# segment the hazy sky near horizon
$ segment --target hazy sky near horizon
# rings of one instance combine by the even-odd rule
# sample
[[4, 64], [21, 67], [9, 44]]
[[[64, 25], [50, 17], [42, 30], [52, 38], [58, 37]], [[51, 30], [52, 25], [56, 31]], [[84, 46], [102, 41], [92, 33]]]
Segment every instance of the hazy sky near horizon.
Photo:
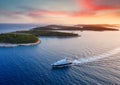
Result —
[[0, 23], [35, 23], [52, 24], [120, 24], [120, 0], [0, 0]]

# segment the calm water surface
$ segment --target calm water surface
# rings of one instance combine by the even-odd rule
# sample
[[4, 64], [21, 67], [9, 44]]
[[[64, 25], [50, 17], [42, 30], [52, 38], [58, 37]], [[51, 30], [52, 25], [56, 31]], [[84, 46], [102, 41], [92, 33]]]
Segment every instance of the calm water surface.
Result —
[[[120, 36], [120, 32], [109, 32], [111, 31], [103, 32], [92, 32], [86, 31], [84, 32], [78, 32], [78, 33], [83, 36], [79, 37], [69, 38], [61, 38], [51, 37], [53, 38], [47, 37], [39, 37], [42, 41], [42, 43], [36, 46], [32, 46], [26, 47], [22, 46], [11, 48], [0, 48], [0, 85], [112, 85], [114, 84], [119, 85], [120, 83]], [[55, 70], [51, 69], [51, 64], [56, 61], [65, 58], [65, 57], [69, 58], [73, 60], [77, 59], [80, 62], [76, 65], [74, 65], [68, 68], [60, 69]], [[115, 50], [118, 49], [117, 51]]]
[[[35, 28], [35, 27], [40, 26], [39, 24], [2, 24], [2, 23], [0, 23], [0, 33], [7, 33], [7, 32], [20, 31], [20, 30], [29, 30], [29, 29]], [[42, 26], [42, 25], [41, 26]]]

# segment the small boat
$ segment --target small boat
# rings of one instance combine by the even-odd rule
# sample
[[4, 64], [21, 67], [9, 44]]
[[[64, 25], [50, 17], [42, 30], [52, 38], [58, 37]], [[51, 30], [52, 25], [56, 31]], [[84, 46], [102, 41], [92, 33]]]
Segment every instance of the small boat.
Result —
[[58, 68], [67, 67], [71, 65], [72, 63], [73, 62], [69, 60], [65, 58], [65, 59], [60, 60], [52, 64], [53, 69], [54, 68]]

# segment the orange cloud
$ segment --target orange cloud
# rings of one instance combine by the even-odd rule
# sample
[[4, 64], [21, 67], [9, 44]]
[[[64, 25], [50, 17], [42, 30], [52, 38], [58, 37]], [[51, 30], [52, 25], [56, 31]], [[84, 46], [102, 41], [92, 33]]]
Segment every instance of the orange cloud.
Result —
[[120, 5], [120, 0], [75, 0], [77, 5], [78, 5], [79, 8], [82, 8], [82, 10], [79, 10], [81, 11], [77, 14], [76, 15], [80, 17], [82, 15], [83, 17], [83, 15], [91, 17], [95, 17], [93, 16], [97, 17], [104, 16], [109, 16], [110, 17], [109, 15], [113, 14], [112, 15], [111, 17], [116, 17], [120, 17], [119, 15], [120, 13], [117, 13], [120, 11], [120, 7], [119, 3]]
[[43, 10], [39, 10], [37, 11], [31, 11], [28, 15], [32, 17], [35, 17], [47, 15], [69, 15], [69, 13], [64, 11], [55, 11]]
[[84, 9], [93, 11], [106, 10], [113, 10], [120, 9], [120, 5], [118, 4], [120, 4], [120, 0], [77, 0], [77, 1], [81, 7], [81, 4], [84, 8]]
[[41, 10], [37, 11], [30, 11], [32, 12], [28, 13], [28, 16], [35, 18], [39, 17], [48, 16], [62, 16], [73, 17], [86, 16], [92, 16], [96, 14], [95, 12], [91, 11], [83, 11], [73, 12], [59, 11], [54, 11], [44, 10]]

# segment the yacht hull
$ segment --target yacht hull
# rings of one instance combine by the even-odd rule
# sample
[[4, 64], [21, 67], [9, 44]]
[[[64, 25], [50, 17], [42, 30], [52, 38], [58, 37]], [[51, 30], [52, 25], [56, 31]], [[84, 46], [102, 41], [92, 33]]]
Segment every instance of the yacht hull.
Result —
[[60, 68], [69, 67], [72, 63], [71, 62], [69, 63], [57, 65], [52, 65], [52, 68]]

